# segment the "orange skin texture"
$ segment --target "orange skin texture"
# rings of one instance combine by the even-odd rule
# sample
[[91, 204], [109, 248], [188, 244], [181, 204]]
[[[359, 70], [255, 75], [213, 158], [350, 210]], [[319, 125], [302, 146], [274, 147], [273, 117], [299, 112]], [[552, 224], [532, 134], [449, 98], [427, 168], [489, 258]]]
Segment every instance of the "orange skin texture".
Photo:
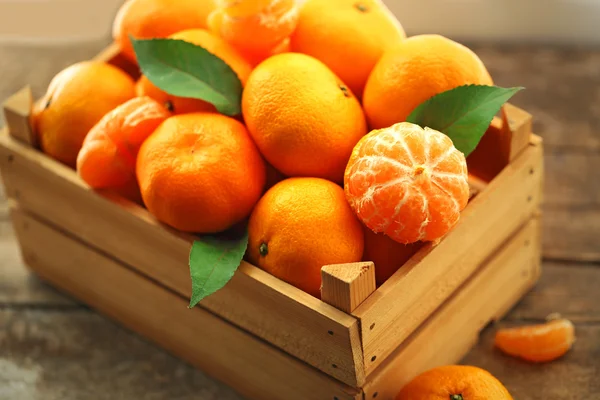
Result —
[[461, 395], [464, 400], [512, 400], [513, 398], [500, 381], [488, 372], [478, 367], [459, 365], [450, 365], [433, 368], [417, 376], [402, 389], [396, 397], [396, 400], [452, 400], [452, 396]]
[[445, 235], [458, 221], [462, 210], [466, 207], [469, 196], [468, 174], [465, 156], [454, 147], [450, 138], [440, 132], [408, 123], [400, 123], [388, 128], [372, 131], [357, 144], [348, 163], [345, 175], [344, 186], [348, 200], [354, 211], [365, 225], [376, 233], [383, 232], [398, 243], [407, 244], [419, 241], [435, 241]]
[[[360, 261], [363, 252], [364, 240], [362, 227], [346, 201], [341, 187], [329, 181], [318, 178], [288, 178], [273, 186], [259, 201], [249, 220], [249, 243], [247, 255], [250, 262], [282, 280], [320, 299], [321, 267], [330, 264], [354, 262]], [[265, 255], [261, 255], [260, 249], [263, 244], [267, 246], [269, 252]]]
[[422, 241], [405, 245], [397, 242], [382, 233], [376, 233], [365, 227], [365, 243], [364, 248], [363, 261], [372, 261], [375, 265], [376, 283], [378, 287], [384, 283], [414, 255], [423, 245]]
[[310, 56], [294, 53], [284, 53], [269, 58], [254, 69], [249, 78], [242, 97], [242, 107], [244, 119], [251, 134], [265, 158], [276, 168], [285, 175], [290, 177], [303, 176], [319, 177], [342, 183], [344, 170], [354, 146], [366, 133], [366, 124], [364, 114], [358, 101], [342, 81], [321, 62]]
[[385, 52], [372, 71], [366, 84], [363, 99], [363, 104], [370, 127], [376, 129], [388, 127], [398, 122], [404, 122], [413, 110], [423, 102], [435, 95], [460, 86], [470, 84], [493, 85], [493, 81], [482, 62], [474, 52], [462, 45], [439, 35], [418, 35], [407, 39], [397, 46]]
[[322, 61], [347, 84], [357, 97], [361, 98], [370, 73], [385, 51], [401, 43], [407, 37], [401, 25], [380, 0], [308, 0], [301, 8], [298, 24], [291, 38], [291, 51], [310, 55]]
[[193, 113], [171, 117], [161, 124], [142, 145], [138, 155], [136, 168], [138, 180], [144, 203], [150, 212], [159, 220], [181, 231], [199, 233], [214, 233], [224, 231], [248, 217], [263, 191], [266, 177], [265, 164], [243, 124], [236, 120], [217, 113]]
[[[222, 39], [208, 31], [203, 29], [195, 29], [178, 32], [169, 38], [183, 40], [194, 44], [204, 48], [227, 63], [238, 76], [244, 86], [251, 72], [252, 68], [251, 64], [234, 48]], [[175, 114], [184, 114], [196, 112], [217, 112], [216, 108], [211, 104], [200, 99], [184, 98], [170, 95], [157, 87], [146, 77], [142, 76], [136, 84], [136, 94], [139, 96], [148, 96], [163, 104]]]
[[165, 38], [177, 32], [189, 29], [207, 28], [207, 17], [215, 9], [215, 0], [128, 0], [121, 6], [114, 20], [112, 30], [113, 38], [119, 45], [124, 55], [135, 62], [136, 58], [130, 39], [130, 35], [137, 39]]
[[131, 77], [119, 69], [106, 63], [94, 61], [84, 61], [72, 65], [59, 72], [52, 80], [45, 95], [35, 106], [33, 112], [34, 127], [39, 138], [42, 151], [57, 160], [75, 169], [77, 157], [86, 136], [92, 127], [107, 113], [135, 96], [134, 83]]
[[575, 333], [573, 324], [569, 320], [563, 319], [558, 319], [542, 324], [531, 325], [519, 327], [501, 329], [496, 333], [495, 340], [495, 345], [506, 354], [532, 362], [549, 362], [561, 357], [570, 350], [575, 340]]
[[216, 8], [207, 20], [211, 30], [241, 51], [244, 55], [256, 65], [269, 56], [289, 50], [289, 38], [296, 27], [298, 16], [298, 8], [295, 0], [226, 0], [221, 2], [221, 6]]
[[152, 99], [147, 97], [139, 97], [130, 100], [114, 109], [103, 117], [90, 131], [86, 137], [77, 159], [77, 171], [79, 175], [87, 184], [96, 189], [114, 189], [133, 201], [141, 203], [141, 197], [137, 183], [135, 167], [138, 152], [143, 142], [170, 114], [163, 106]]

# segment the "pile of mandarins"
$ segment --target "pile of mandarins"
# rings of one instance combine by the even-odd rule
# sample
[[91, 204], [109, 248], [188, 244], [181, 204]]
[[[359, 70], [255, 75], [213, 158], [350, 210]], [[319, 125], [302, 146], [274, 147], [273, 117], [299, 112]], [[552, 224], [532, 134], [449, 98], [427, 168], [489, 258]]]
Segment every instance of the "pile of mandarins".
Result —
[[112, 190], [146, 207], [158, 220], [178, 230], [200, 234], [221, 232], [247, 222], [249, 237], [247, 258], [254, 264], [318, 298], [322, 265], [370, 260], [375, 262], [378, 285], [384, 282], [426, 242], [438, 240], [455, 225], [469, 198], [465, 157], [445, 134], [405, 122], [415, 107], [439, 93], [467, 84], [494, 85], [482, 61], [467, 47], [439, 35], [420, 35], [407, 38], [401, 25], [380, 0], [236, 0], [129, 0], [122, 6], [114, 22], [114, 40], [133, 64], [137, 62], [130, 38], [169, 38], [183, 40], [202, 47], [225, 62], [237, 75], [243, 86], [240, 115], [232, 117], [219, 113], [213, 104], [196, 98], [181, 98], [166, 93], [144, 76], [134, 78], [112, 64], [89, 60], [65, 68], [53, 79], [43, 99], [36, 103], [32, 121], [43, 152], [74, 169], [93, 188]]

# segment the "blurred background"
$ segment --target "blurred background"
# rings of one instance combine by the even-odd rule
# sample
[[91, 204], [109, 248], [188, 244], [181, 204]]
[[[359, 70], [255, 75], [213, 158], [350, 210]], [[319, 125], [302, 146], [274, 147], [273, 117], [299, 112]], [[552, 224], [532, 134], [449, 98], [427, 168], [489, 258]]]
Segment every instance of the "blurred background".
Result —
[[[390, 0], [383, 0], [399, 19], [409, 34], [426, 33], [439, 33], [460, 40], [526, 41], [571, 44], [600, 44], [600, 1], [596, 0]], [[109, 35], [112, 18], [123, 0], [0, 0], [0, 41], [53, 42], [94, 41]]]

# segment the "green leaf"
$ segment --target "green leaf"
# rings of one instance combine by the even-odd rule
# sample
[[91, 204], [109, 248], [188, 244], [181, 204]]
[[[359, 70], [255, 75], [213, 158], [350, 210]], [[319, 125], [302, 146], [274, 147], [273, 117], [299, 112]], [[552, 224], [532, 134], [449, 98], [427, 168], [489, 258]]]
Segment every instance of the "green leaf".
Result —
[[207, 236], [193, 243], [189, 258], [189, 262], [192, 285], [192, 294], [189, 307], [192, 308], [198, 304], [201, 300], [217, 291], [226, 285], [233, 276], [243, 258], [247, 248], [248, 242], [248, 236], [247, 231], [241, 237], [233, 238], [228, 238], [213, 236]]
[[425, 101], [414, 110], [407, 119], [408, 122], [440, 131], [451, 138], [456, 148], [467, 156], [475, 149], [488, 128], [493, 118], [507, 101], [524, 87], [504, 88], [495, 86], [475, 85], [465, 85], [439, 94]]
[[241, 111], [241, 98], [243, 87], [236, 73], [221, 59], [200, 46], [178, 39], [143, 39], [137, 40], [132, 37], [131, 39], [141, 71], [153, 84], [170, 95], [203, 100], [214, 105], [219, 112], [231, 116], [239, 115]]

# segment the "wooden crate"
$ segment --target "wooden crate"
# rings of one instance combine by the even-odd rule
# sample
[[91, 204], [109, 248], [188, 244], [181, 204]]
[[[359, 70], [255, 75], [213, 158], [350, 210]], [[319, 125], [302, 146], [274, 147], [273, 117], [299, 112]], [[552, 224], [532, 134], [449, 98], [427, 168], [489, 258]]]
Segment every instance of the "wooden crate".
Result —
[[[243, 395], [256, 399], [391, 399], [406, 381], [431, 366], [457, 362], [474, 345], [481, 329], [504, 314], [536, 281], [540, 272], [540, 207], [543, 178], [542, 141], [531, 133], [531, 115], [511, 105], [504, 106], [502, 116], [495, 119], [477, 150], [468, 159], [474, 194], [454, 229], [437, 244], [427, 244], [377, 290], [359, 273], [351, 280], [338, 275], [333, 267], [324, 283], [323, 302], [285, 283], [244, 261], [228, 285], [189, 311], [186, 306], [191, 292], [187, 255], [195, 237], [177, 232], [156, 221], [146, 210], [109, 192], [92, 190], [81, 181], [75, 172], [38, 151], [28, 120], [33, 98], [28, 87], [7, 100], [4, 108], [8, 127], [0, 136], [0, 169], [10, 201], [14, 225], [25, 262], [42, 278], [238, 390]], [[98, 56], [135, 76], [138, 72], [111, 47]]]

